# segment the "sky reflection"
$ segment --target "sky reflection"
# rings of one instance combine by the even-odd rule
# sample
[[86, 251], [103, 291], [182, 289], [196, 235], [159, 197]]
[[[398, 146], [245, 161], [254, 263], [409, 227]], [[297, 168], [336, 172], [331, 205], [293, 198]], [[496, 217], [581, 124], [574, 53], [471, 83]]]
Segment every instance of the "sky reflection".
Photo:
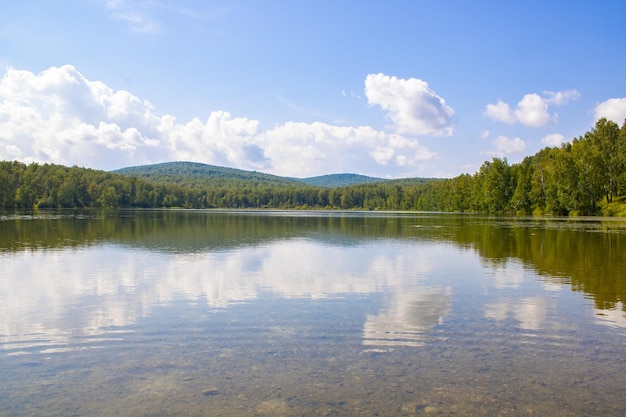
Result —
[[548, 309], [547, 299], [539, 297], [525, 297], [516, 301], [508, 299], [500, 302], [485, 305], [485, 318], [492, 319], [501, 322], [511, 317], [515, 319], [519, 328], [525, 330], [538, 330], [543, 327]]
[[[99, 335], [107, 329], [127, 326], [148, 315], [155, 307], [167, 305], [179, 299], [204, 303], [210, 309], [225, 309], [230, 305], [258, 299], [261, 292], [268, 291], [285, 298], [322, 299], [350, 295], [392, 291], [418, 283], [431, 269], [426, 246], [398, 246], [387, 240], [376, 244], [345, 247], [323, 245], [307, 239], [293, 239], [262, 246], [248, 246], [226, 251], [184, 254], [179, 253], [169, 254], [138, 250], [116, 245], [95, 246], [90, 248], [44, 251], [24, 251], [0, 258], [5, 276], [0, 282], [3, 297], [0, 303], [0, 332], [5, 349], [68, 344], [72, 338]], [[392, 297], [390, 311], [410, 310], [415, 298]], [[433, 314], [422, 307], [417, 313], [428, 315]], [[416, 317], [414, 310], [412, 320], [419, 322], [424, 319]], [[409, 317], [405, 314], [398, 316], [399, 321]]]
[[[221, 250], [188, 253], [154, 251], [113, 244], [102, 244], [73, 249], [22, 251], [0, 256], [0, 263], [4, 277], [0, 282], [0, 344], [11, 354], [19, 354], [31, 349], [61, 350], [88, 337], [88, 343], [112, 337], [158, 308], [182, 300], [206, 305], [207, 311], [224, 310], [233, 305], [257, 300], [265, 291], [286, 299], [320, 300], [378, 293], [384, 295], [378, 313], [363, 316], [362, 343], [366, 346], [421, 346], [445, 324], [461, 303], [480, 307], [484, 319], [526, 331], [543, 330], [550, 314], [559, 308], [555, 295], [559, 295], [560, 284], [542, 281], [520, 263], [512, 260], [487, 265], [474, 251], [443, 243], [383, 239], [360, 244], [340, 245], [304, 238], [294, 238]], [[621, 309], [594, 316], [597, 324], [626, 328], [626, 318]], [[479, 294], [472, 295], [480, 275], [489, 277], [481, 281]]]
[[618, 302], [616, 307], [613, 309], [604, 310], [600, 310], [596, 309], [596, 323], [599, 324], [615, 328], [619, 328], [626, 329], [626, 309], [622, 302]]
[[450, 298], [451, 288], [416, 287], [409, 291], [395, 291], [390, 302], [376, 315], [368, 315], [364, 326], [363, 339], [363, 344], [367, 346], [423, 346], [431, 330], [436, 326], [443, 323], [444, 318], [450, 310]]

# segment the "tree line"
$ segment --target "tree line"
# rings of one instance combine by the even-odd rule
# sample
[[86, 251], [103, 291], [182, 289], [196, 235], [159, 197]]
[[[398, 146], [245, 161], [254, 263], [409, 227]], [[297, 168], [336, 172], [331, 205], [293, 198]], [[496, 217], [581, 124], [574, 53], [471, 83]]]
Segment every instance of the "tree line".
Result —
[[0, 208], [79, 208], [102, 207], [155, 208], [174, 207], [197, 208], [359, 209], [364, 210], [403, 210], [505, 214], [564, 215], [626, 215], [626, 121], [622, 126], [601, 118], [592, 130], [559, 147], [548, 147], [516, 164], [509, 164], [506, 158], [495, 158], [485, 162], [474, 175], [465, 174], [449, 179], [426, 181], [388, 181], [335, 188], [295, 184], [223, 181], [218, 185], [193, 185], [182, 180], [178, 183], [148, 180], [135, 176], [77, 167], [9, 161], [0, 162]]

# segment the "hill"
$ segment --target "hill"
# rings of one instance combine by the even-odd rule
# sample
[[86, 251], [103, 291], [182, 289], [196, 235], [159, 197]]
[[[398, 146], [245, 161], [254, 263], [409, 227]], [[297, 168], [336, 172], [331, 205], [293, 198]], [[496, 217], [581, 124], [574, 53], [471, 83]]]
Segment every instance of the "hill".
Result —
[[333, 188], [369, 183], [381, 182], [386, 181], [385, 179], [366, 176], [362, 175], [346, 173], [340, 174], [332, 174], [312, 177], [304, 178], [291, 178], [308, 185]]
[[441, 178], [425, 178], [418, 177], [414, 178], [405, 178], [393, 179], [385, 180], [385, 185], [402, 186], [400, 187], [421, 185], [426, 183], [433, 182], [441, 181], [446, 180]]
[[139, 177], [150, 181], [172, 183], [196, 188], [209, 186], [216, 187], [227, 185], [236, 185], [240, 182], [250, 186], [269, 185], [279, 186], [302, 185], [298, 180], [252, 171], [248, 171], [193, 162], [169, 162], [165, 163], [128, 167], [113, 171], [112, 173]]
[[[268, 174], [255, 171], [249, 171], [192, 162], [170, 162], [166, 163], [128, 167], [113, 171], [112, 173], [139, 177], [150, 181], [172, 183], [187, 186], [195, 187], [219, 186], [243, 184], [250, 186], [260, 186], [264, 185], [281, 186], [299, 186], [306, 185], [315, 187], [334, 188], [373, 183], [379, 183], [397, 181], [350, 173], [334, 174], [303, 178], [285, 177]], [[403, 179], [402, 182], [422, 183], [430, 180], [417, 178], [415, 179]]]

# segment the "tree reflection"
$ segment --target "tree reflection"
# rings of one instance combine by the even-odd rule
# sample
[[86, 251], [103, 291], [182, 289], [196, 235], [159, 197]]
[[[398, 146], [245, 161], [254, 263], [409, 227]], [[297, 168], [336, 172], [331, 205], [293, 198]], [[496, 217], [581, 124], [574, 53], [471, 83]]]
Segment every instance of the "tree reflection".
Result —
[[[359, 213], [353, 212], [226, 212], [172, 210], [168, 211], [130, 211], [50, 212], [7, 214], [0, 217], [0, 252], [87, 246], [110, 243], [168, 253], [200, 253], [249, 246], [257, 246], [277, 241], [296, 238], [311, 239], [330, 245], [347, 246], [382, 240], [409, 239], [419, 241], [450, 242], [460, 247], [475, 249], [485, 262], [496, 267], [514, 259], [533, 269], [548, 282], [569, 284], [572, 289], [592, 296], [598, 309], [623, 308], [626, 294], [626, 222], [613, 219], [540, 219], [524, 218], [502, 219], [465, 215]], [[515, 276], [501, 275], [501, 285], [514, 285]]]

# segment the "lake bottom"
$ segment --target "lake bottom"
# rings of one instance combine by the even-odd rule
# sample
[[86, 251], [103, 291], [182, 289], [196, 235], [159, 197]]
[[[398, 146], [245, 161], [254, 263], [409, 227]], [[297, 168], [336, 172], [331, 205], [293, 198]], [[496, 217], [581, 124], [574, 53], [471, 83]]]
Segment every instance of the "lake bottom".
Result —
[[[456, 320], [453, 327], [442, 325], [423, 335], [422, 346], [403, 346], [404, 340], [389, 339], [386, 345], [363, 345], [363, 317], [372, 306], [372, 295], [354, 299], [308, 300], [265, 300], [228, 307], [228, 314], [188, 302], [179, 302], [175, 307], [157, 308], [149, 318], [127, 328], [111, 328], [96, 336], [72, 339], [68, 345], [24, 348], [0, 359], [2, 379], [0, 415], [5, 416], [208, 416], [415, 416], [419, 415], [550, 416], [623, 416], [626, 412], [622, 394], [626, 385], [625, 360], [620, 354], [624, 346], [607, 344], [597, 339], [576, 340], [568, 329], [538, 343], [538, 335], [525, 330], [513, 335], [474, 319]], [[323, 315], [332, 310], [332, 317]]]

